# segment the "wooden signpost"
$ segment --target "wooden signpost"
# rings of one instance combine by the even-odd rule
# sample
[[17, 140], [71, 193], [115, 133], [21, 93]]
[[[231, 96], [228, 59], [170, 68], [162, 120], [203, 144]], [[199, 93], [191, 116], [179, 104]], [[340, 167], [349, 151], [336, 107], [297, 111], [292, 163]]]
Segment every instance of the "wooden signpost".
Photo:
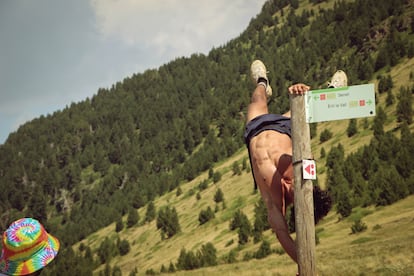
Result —
[[309, 91], [304, 95], [290, 95], [293, 154], [292, 155], [295, 187], [294, 188], [295, 225], [296, 233], [296, 247], [299, 276], [311, 276], [316, 275], [315, 244], [315, 234], [312, 179], [316, 178], [316, 168], [312, 156], [310, 138], [309, 123], [334, 120], [347, 119], [362, 117], [375, 116], [375, 93], [373, 84]]

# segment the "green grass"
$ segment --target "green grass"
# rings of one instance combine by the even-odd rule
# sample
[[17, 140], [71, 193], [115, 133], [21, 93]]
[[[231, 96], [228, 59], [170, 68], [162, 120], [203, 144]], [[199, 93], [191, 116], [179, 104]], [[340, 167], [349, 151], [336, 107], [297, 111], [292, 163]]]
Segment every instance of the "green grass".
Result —
[[360, 244], [365, 243], [370, 241], [374, 241], [376, 239], [372, 237], [362, 237], [357, 239], [356, 239], [352, 241], [351, 240], [351, 244]]

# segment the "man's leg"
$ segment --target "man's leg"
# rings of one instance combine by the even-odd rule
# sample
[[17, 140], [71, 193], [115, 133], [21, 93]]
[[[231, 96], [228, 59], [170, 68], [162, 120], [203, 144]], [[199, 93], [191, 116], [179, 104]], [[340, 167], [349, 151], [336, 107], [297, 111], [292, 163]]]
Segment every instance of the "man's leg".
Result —
[[272, 94], [272, 90], [268, 82], [267, 74], [265, 65], [259, 60], [255, 60], [251, 65], [251, 76], [253, 80], [256, 84], [256, 87], [252, 95], [250, 103], [248, 107], [247, 118], [247, 123], [253, 119], [258, 116], [268, 113], [267, 100]]

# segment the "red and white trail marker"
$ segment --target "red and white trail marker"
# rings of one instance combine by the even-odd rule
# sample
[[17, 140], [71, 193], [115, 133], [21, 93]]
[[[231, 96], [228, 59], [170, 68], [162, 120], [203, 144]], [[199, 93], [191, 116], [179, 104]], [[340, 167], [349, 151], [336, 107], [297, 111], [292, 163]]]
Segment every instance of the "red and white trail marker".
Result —
[[302, 161], [303, 173], [303, 179], [317, 180], [316, 179], [316, 164], [314, 160], [304, 160]]

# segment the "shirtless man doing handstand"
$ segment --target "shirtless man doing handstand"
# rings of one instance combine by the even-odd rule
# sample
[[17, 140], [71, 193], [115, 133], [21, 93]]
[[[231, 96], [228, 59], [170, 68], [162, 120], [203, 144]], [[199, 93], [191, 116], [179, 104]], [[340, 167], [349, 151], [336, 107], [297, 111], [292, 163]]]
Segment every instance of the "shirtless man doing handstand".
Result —
[[[290, 235], [287, 223], [285, 219], [287, 205], [294, 203], [294, 179], [292, 161], [292, 149], [290, 111], [282, 115], [274, 114], [269, 114], [267, 102], [272, 93], [272, 90], [269, 84], [265, 65], [258, 59], [251, 64], [251, 73], [256, 87], [251, 97], [251, 101], [248, 107], [246, 130], [244, 137], [249, 153], [250, 162], [255, 183], [259, 188], [262, 198], [267, 206], [269, 224], [270, 224], [283, 248], [292, 259], [297, 262], [296, 250], [295, 243]], [[331, 206], [331, 201], [326, 192], [321, 191], [318, 187], [314, 187], [314, 202], [322, 199], [327, 202], [314, 204], [317, 206], [323, 206], [322, 210], [315, 209], [315, 222], [327, 214]], [[289, 87], [289, 93], [302, 95], [308, 91], [310, 87], [304, 84], [300, 83]], [[334, 76], [331, 83], [341, 81], [346, 84], [346, 74], [342, 71], [338, 71]]]

